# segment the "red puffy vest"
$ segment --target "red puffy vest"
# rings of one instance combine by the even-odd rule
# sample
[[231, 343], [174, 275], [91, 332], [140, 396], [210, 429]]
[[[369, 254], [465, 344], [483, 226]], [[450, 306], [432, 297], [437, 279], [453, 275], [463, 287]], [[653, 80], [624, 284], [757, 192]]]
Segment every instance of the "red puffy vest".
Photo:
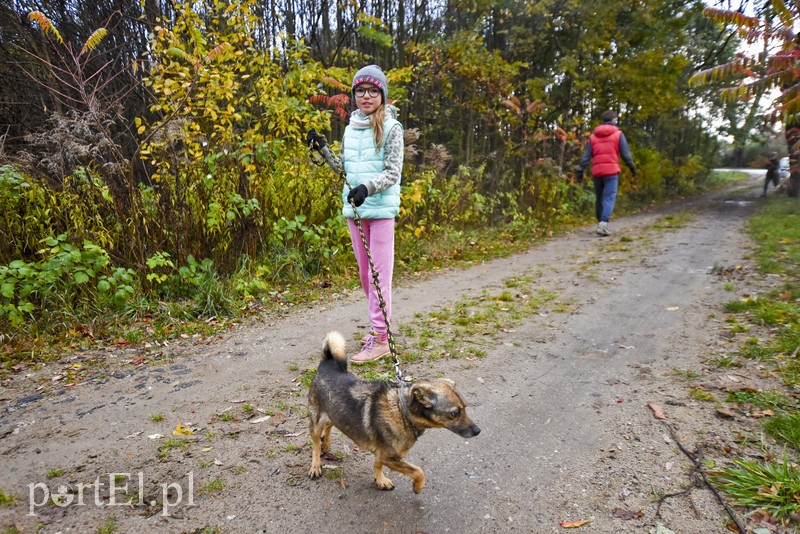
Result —
[[616, 175], [620, 173], [621, 169], [619, 162], [619, 141], [621, 134], [621, 130], [612, 124], [605, 123], [598, 126], [594, 131], [590, 138], [592, 150], [592, 177], [603, 177]]

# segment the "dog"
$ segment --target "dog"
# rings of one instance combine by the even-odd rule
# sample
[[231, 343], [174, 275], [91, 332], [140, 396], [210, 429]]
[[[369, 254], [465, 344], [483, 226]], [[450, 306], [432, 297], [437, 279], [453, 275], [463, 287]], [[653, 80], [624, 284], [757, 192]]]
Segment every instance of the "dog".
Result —
[[309, 430], [312, 446], [312, 459], [309, 475], [314, 480], [322, 475], [321, 454], [329, 451], [331, 442], [330, 433], [333, 425], [355, 442], [360, 449], [374, 453], [373, 471], [377, 487], [382, 490], [394, 490], [394, 484], [383, 472], [384, 466], [413, 479], [413, 490], [416, 494], [422, 491], [426, 483], [424, 471], [404, 458], [420, 436], [429, 428], [446, 428], [465, 438], [477, 436], [481, 430], [467, 415], [465, 401], [455, 389], [453, 381], [446, 379], [416, 382], [412, 385], [397, 386], [385, 381], [364, 381], [349, 372], [344, 338], [336, 331], [328, 333], [323, 345], [323, 355], [308, 395], [309, 417]]

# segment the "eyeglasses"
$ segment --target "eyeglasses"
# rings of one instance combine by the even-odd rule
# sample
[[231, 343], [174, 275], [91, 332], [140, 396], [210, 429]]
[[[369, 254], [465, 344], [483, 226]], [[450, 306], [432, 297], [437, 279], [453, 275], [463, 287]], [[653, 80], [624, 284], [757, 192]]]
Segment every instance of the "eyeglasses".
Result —
[[381, 93], [380, 89], [374, 87], [368, 88], [359, 87], [355, 89], [354, 94], [358, 97], [364, 97], [368, 93], [370, 97], [374, 98], [378, 97]]

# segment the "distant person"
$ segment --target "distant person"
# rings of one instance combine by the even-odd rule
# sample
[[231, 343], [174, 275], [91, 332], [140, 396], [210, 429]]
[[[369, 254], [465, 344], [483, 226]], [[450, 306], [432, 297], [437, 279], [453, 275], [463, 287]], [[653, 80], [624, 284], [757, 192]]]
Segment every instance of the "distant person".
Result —
[[779, 158], [777, 152], [772, 152], [769, 157], [763, 191], [761, 197], [765, 197], [767, 193], [768, 187], [771, 181], [773, 183], [775, 188], [777, 188], [779, 181], [779, 175], [778, 171], [779, 167]]
[[624, 134], [616, 125], [618, 121], [618, 115], [612, 111], [605, 111], [602, 116], [602, 124], [596, 127], [590, 138], [585, 151], [576, 169], [578, 179], [582, 179], [584, 171], [591, 160], [593, 181], [596, 198], [595, 208], [598, 225], [596, 232], [603, 237], [611, 234], [608, 224], [613, 211], [618, 188], [620, 168], [619, 158], [622, 158], [635, 177], [636, 172], [628, 143]]

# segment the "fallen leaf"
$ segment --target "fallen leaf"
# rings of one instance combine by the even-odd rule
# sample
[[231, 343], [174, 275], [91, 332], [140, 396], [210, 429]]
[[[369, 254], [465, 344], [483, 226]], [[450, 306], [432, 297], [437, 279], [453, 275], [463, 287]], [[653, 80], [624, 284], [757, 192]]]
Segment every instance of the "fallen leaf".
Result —
[[642, 511], [637, 511], [635, 512], [628, 510], [617, 507], [612, 512], [613, 517], [625, 520], [638, 519], [642, 518], [644, 515]]
[[720, 407], [716, 409], [716, 415], [720, 417], [727, 418], [734, 418], [735, 414], [729, 410], [725, 408]]
[[278, 412], [274, 417], [272, 421], [272, 423], [276, 426], [280, 425], [286, 421], [286, 417], [284, 413], [280, 412]]
[[177, 427], [173, 430], [172, 434], [176, 436], [187, 435], [192, 435], [196, 432], [188, 428], [184, 428], [182, 423], [178, 423]]
[[252, 424], [255, 424], [263, 422], [268, 420], [272, 417], [268, 415], [267, 415], [248, 421]]
[[564, 528], [578, 528], [587, 524], [591, 523], [591, 520], [581, 520], [577, 521], [561, 521], [559, 524]]
[[654, 403], [649, 403], [648, 406], [652, 411], [653, 415], [656, 419], [663, 420], [667, 419], [666, 415], [664, 413], [662, 408], [658, 405]]

